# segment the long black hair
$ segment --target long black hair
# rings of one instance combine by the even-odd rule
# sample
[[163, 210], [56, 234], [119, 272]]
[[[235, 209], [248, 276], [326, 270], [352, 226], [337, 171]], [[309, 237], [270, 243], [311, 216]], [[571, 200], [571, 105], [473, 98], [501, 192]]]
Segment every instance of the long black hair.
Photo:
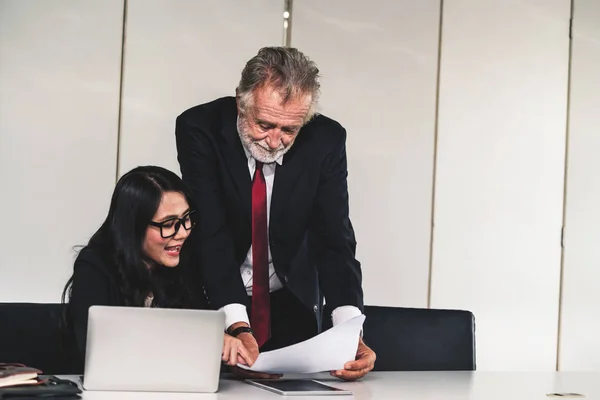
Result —
[[[117, 183], [113, 193], [107, 218], [96, 233], [91, 238], [86, 247], [93, 248], [101, 252], [108, 262], [111, 278], [116, 287], [122, 306], [143, 306], [147, 296], [152, 293], [154, 297], [154, 304], [166, 308], [192, 308], [198, 300], [197, 277], [189, 267], [189, 246], [182, 246], [179, 267], [171, 268], [158, 265], [147, 257], [142, 249], [148, 225], [154, 216], [160, 204], [164, 192], [179, 192], [183, 195], [192, 209], [193, 203], [191, 194], [185, 183], [174, 173], [159, 166], [142, 166], [134, 169], [122, 176]], [[70, 277], [62, 293], [62, 303], [65, 304], [66, 298], [71, 296], [73, 276]]]

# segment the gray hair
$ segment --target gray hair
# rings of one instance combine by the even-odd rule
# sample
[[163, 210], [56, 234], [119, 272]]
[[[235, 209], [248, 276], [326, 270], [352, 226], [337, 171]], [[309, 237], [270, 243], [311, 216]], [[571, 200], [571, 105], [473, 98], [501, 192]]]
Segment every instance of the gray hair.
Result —
[[304, 122], [307, 122], [315, 115], [320, 92], [319, 71], [315, 63], [298, 50], [294, 48], [284, 47], [264, 47], [251, 59], [247, 62], [242, 72], [240, 81], [236, 90], [241, 114], [247, 114], [253, 107], [253, 97], [254, 91], [268, 84], [280, 92], [284, 104], [291, 99], [301, 95], [311, 95], [311, 104]]

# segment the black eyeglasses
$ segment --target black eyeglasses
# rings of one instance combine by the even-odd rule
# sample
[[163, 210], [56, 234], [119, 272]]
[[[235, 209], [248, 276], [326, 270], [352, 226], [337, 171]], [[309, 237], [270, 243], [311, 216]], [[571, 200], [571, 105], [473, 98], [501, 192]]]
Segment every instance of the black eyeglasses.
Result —
[[194, 214], [194, 209], [182, 217], [178, 218], [174, 217], [161, 222], [150, 221], [148, 225], [154, 226], [160, 228], [161, 238], [170, 238], [176, 235], [179, 230], [181, 226], [188, 231], [192, 229], [195, 225], [191, 218], [191, 214]]

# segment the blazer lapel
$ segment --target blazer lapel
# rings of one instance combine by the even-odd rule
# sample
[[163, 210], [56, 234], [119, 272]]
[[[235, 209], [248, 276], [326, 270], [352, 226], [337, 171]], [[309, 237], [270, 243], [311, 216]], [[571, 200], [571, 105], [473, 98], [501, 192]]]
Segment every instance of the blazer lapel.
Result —
[[283, 212], [288, 201], [289, 196], [293, 193], [304, 169], [304, 160], [300, 157], [294, 157], [297, 147], [301, 143], [295, 143], [284, 157], [282, 165], [277, 165], [274, 179], [273, 188], [270, 211], [270, 217], [271, 225], [280, 219], [277, 217]]
[[250, 222], [251, 220], [251, 198], [252, 184], [250, 174], [248, 167], [248, 160], [243, 149], [242, 144], [237, 131], [237, 111], [234, 107], [233, 112], [224, 112], [223, 128], [222, 133], [226, 140], [228, 146], [224, 146], [224, 158], [233, 181], [236, 187], [240, 203], [245, 212]]

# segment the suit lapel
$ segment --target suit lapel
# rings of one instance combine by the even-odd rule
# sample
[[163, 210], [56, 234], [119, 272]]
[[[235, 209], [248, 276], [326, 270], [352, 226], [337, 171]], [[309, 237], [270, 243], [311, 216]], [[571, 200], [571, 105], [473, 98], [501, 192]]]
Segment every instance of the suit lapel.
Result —
[[273, 188], [270, 211], [270, 217], [271, 225], [280, 219], [277, 217], [283, 212], [290, 196], [294, 191], [300, 178], [304, 168], [304, 160], [300, 157], [295, 157], [297, 146], [301, 143], [295, 143], [285, 156], [282, 165], [277, 164], [274, 180]]
[[240, 203], [245, 212], [250, 222], [251, 220], [251, 198], [252, 184], [250, 174], [248, 167], [248, 160], [244, 152], [237, 130], [237, 110], [234, 102], [234, 106], [232, 110], [227, 110], [224, 114], [223, 129], [222, 133], [226, 140], [228, 146], [224, 146], [224, 158], [233, 181], [236, 187]]

